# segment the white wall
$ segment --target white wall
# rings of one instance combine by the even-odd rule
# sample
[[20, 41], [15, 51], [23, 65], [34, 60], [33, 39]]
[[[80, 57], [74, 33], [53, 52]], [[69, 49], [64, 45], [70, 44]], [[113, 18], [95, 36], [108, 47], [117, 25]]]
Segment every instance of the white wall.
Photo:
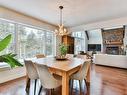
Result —
[[103, 42], [101, 29], [95, 29], [97, 30], [92, 30], [88, 31], [89, 37], [88, 44], [101, 44], [101, 51], [103, 51]]
[[18, 67], [16, 68], [3, 71], [0, 72], [0, 84], [14, 79], [26, 76], [26, 71], [25, 67]]
[[6, 19], [12, 21], [25, 24], [34, 26], [42, 28], [48, 30], [54, 31], [57, 27], [53, 25], [48, 23], [34, 18], [20, 13], [12, 10], [10, 9], [5, 8], [0, 6], [0, 18]]
[[[86, 31], [100, 29], [105, 28], [120, 27], [124, 25], [127, 25], [127, 18], [127, 17], [122, 17], [120, 18], [114, 19], [103, 21], [91, 23], [89, 24], [81, 25], [74, 27], [69, 28], [69, 31], [72, 32], [79, 31], [83, 31], [88, 30]], [[90, 43], [100, 43], [101, 39], [99, 42], [97, 37], [97, 39], [95, 38], [96, 39], [91, 39], [87, 42]], [[125, 45], [123, 46], [127, 45], [127, 26], [126, 27], [125, 33], [126, 31], [125, 36], [124, 43]]]
[[95, 29], [97, 30], [92, 30], [88, 31], [89, 37], [88, 44], [102, 44], [102, 36], [101, 29]]

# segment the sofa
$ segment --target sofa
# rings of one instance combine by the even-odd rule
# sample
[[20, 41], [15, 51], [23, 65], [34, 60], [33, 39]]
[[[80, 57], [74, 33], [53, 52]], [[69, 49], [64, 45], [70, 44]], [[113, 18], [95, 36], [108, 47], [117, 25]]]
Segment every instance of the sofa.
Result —
[[116, 55], [102, 54], [95, 54], [93, 58], [95, 59], [93, 59], [95, 64], [97, 64], [107, 66], [117, 67], [122, 68], [127, 68], [127, 56], [125, 55]]

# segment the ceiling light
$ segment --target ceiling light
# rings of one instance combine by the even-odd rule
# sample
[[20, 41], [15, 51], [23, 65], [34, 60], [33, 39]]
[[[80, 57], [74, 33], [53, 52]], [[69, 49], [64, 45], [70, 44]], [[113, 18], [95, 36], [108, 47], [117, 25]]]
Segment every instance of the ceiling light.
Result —
[[64, 28], [62, 17], [62, 12], [63, 6], [59, 6], [60, 12], [60, 24], [58, 26], [58, 31], [56, 28], [55, 33], [55, 34], [60, 36], [67, 35], [68, 34], [67, 29]]

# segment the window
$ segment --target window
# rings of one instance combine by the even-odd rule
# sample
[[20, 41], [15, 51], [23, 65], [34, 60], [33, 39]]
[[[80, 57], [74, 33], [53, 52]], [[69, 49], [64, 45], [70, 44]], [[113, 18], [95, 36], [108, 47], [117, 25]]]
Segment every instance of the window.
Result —
[[85, 43], [85, 33], [83, 32], [74, 32], [73, 31], [72, 36], [75, 37], [75, 54], [78, 54], [80, 50], [81, 51], [84, 51]]
[[53, 47], [52, 49], [53, 45], [53, 33], [49, 32], [46, 32], [46, 48], [45, 52], [46, 50], [46, 55], [53, 55]]
[[19, 25], [18, 28], [18, 32], [19, 36], [18, 34], [19, 48], [20, 46], [19, 51], [19, 56], [21, 59], [24, 58], [30, 58], [35, 57], [35, 55], [40, 53], [44, 54], [44, 40], [45, 42], [44, 37], [44, 32], [41, 30], [36, 29], [32, 28]]
[[35, 57], [36, 54], [42, 54], [49, 55], [53, 55], [53, 41], [54, 37], [52, 32], [45, 31], [38, 29], [33, 28], [20, 25], [18, 25], [18, 35], [19, 47], [20, 47], [18, 51], [19, 53], [19, 58], [23, 59], [24, 58], [30, 58]]
[[12, 37], [10, 45], [4, 50], [5, 51], [0, 52], [0, 54], [10, 53], [11, 52], [15, 53], [15, 42], [16, 44], [15, 39], [15, 24], [6, 22], [1, 20], [0, 21], [0, 40], [1, 40], [7, 36], [7, 35], [12, 34]]
[[18, 58], [20, 59], [29, 58], [35, 57], [35, 55], [40, 53], [50, 56], [54, 54], [55, 54], [54, 51], [55, 46], [54, 44], [54, 40], [55, 36], [54, 36], [53, 32], [46, 30], [42, 30], [44, 29], [37, 28], [33, 26], [29, 26], [16, 23], [12, 23], [4, 20], [0, 20], [0, 40], [7, 36], [8, 34], [12, 34], [12, 39], [10, 44], [9, 47], [4, 50], [5, 51], [0, 52], [0, 54], [10, 53], [11, 52], [16, 53]]

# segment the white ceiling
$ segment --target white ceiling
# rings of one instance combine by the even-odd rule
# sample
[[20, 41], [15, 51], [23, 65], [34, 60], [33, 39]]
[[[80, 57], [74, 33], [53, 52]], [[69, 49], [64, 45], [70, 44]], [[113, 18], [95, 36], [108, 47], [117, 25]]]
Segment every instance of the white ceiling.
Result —
[[83, 24], [86, 24], [99, 21], [107, 20], [116, 18], [123, 17], [127, 16], [127, 0], [0, 0], [0, 5], [14, 10], [25, 14], [28, 15], [32, 16], [41, 20], [48, 22], [52, 24], [57, 25], [59, 24], [59, 10], [58, 6], [61, 5], [65, 6], [64, 7], [63, 12], [64, 25], [67, 27], [72, 27]]

